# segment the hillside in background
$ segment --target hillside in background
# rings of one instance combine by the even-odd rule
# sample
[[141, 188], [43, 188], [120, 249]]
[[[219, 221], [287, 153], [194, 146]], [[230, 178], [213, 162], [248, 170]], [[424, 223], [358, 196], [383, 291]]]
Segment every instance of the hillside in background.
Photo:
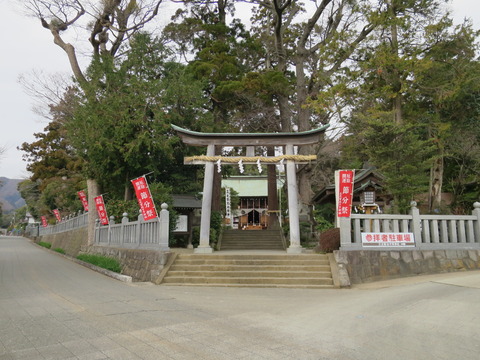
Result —
[[20, 194], [17, 189], [18, 183], [22, 181], [22, 179], [9, 179], [4, 177], [0, 177], [0, 202], [2, 205], [2, 210], [4, 213], [8, 213], [25, 205], [25, 202], [23, 198], [21, 198]]

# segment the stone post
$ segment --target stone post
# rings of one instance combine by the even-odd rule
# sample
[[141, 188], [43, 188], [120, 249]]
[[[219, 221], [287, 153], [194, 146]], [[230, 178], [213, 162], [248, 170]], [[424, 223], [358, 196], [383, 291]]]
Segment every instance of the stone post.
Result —
[[121, 225], [120, 238], [121, 236], [120, 240], [121, 244], [125, 245], [125, 225], [128, 224], [129, 220], [128, 217], [128, 213], [124, 212], [122, 215]]
[[168, 206], [165, 202], [161, 204], [161, 209], [159, 219], [159, 246], [161, 251], [169, 251], [169, 215]]
[[94, 235], [93, 242], [87, 245], [100, 244], [100, 231], [99, 229], [100, 225], [100, 221], [99, 219], [95, 219], [94, 228]]
[[410, 213], [412, 216], [412, 221], [411, 230], [413, 233], [415, 241], [415, 246], [416, 248], [421, 247], [422, 243], [421, 230], [421, 225], [420, 214], [419, 209], [415, 206], [417, 206], [417, 204], [414, 200], [410, 203], [411, 207]]
[[[302, 252], [302, 248], [300, 244], [299, 210], [298, 205], [298, 190], [296, 176], [296, 168], [295, 161], [291, 160], [287, 160], [286, 168], [288, 192], [288, 213], [289, 217], [290, 239], [290, 245], [286, 253], [293, 253], [297, 254]], [[294, 155], [294, 149], [293, 144], [286, 144], [286, 155]]]
[[[211, 248], [209, 243], [210, 227], [211, 212], [212, 200], [213, 189], [214, 171], [214, 163], [208, 160], [205, 166], [205, 171], [203, 191], [202, 202], [201, 222], [200, 231], [200, 235], [199, 246], [193, 251], [196, 253], [212, 253], [213, 249]], [[214, 156], [215, 152], [215, 146], [211, 143], [207, 148], [207, 156]]]
[[475, 241], [476, 243], [480, 243], [480, 202], [475, 202], [473, 206], [474, 206], [474, 210], [472, 211], [472, 215], [476, 216], [476, 220], [474, 222], [474, 229], [475, 237], [474, 235]]
[[111, 243], [111, 241], [112, 233], [111, 226], [115, 224], [115, 218], [112, 214], [109, 219], [108, 230], [108, 245], [112, 244]]
[[349, 217], [337, 217], [337, 225], [340, 230], [340, 249], [342, 250], [352, 246], [352, 241], [351, 222], [351, 218]]
[[136, 233], [135, 237], [137, 245], [137, 247], [139, 247], [141, 243], [141, 235], [142, 235], [141, 231], [142, 225], [141, 225], [144, 221], [143, 214], [142, 216], [141, 210], [139, 210], [139, 214], [136, 226]]

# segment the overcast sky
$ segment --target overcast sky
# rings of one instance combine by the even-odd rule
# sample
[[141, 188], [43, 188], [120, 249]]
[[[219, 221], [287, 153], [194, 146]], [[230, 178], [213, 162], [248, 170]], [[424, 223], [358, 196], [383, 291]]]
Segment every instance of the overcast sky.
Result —
[[[0, 12], [2, 16], [0, 23], [1, 44], [0, 67], [0, 147], [6, 148], [0, 160], [0, 177], [15, 178], [28, 178], [29, 174], [25, 169], [26, 164], [22, 159], [22, 153], [15, 148], [25, 142], [31, 142], [35, 140], [33, 133], [41, 132], [48, 122], [32, 112], [33, 100], [27, 95], [18, 81], [21, 75], [27, 76], [34, 71], [46, 74], [63, 73], [67, 76], [71, 74], [67, 59], [63, 51], [53, 43], [51, 34], [47, 30], [42, 28], [37, 20], [25, 16], [19, 7], [22, 1], [0, 0]], [[465, 18], [471, 18], [476, 29], [480, 28], [480, 0], [453, 0], [450, 5], [457, 23], [461, 22]]]

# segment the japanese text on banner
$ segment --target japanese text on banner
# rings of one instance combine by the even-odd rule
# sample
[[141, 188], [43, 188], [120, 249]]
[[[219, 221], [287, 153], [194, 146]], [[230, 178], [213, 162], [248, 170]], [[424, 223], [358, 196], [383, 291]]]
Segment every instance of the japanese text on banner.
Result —
[[102, 225], [107, 225], [109, 224], [108, 217], [106, 210], [106, 209], [102, 195], [101, 195], [94, 198], [95, 203], [97, 211], [100, 221]]
[[59, 210], [58, 209], [54, 209], [56, 210], [53, 210], [53, 212], [58, 222], [61, 222], [62, 221]]
[[88, 202], [87, 197], [84, 191], [82, 190], [77, 193], [82, 204], [84, 209], [84, 211], [88, 212]]
[[144, 220], [147, 221], [156, 218], [157, 214], [153, 200], [146, 180], [144, 176], [143, 176], [131, 181], [132, 182], [136, 195]]
[[350, 217], [351, 213], [354, 179], [354, 170], [340, 170], [339, 173], [339, 197], [337, 207], [337, 217]]

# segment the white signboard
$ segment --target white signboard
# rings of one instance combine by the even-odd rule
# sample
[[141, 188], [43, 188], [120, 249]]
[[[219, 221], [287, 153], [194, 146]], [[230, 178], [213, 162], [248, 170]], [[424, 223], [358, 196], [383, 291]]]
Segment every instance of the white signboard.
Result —
[[414, 237], [413, 233], [361, 233], [362, 239], [362, 246], [365, 247], [415, 247]]
[[188, 215], [179, 215], [177, 220], [176, 227], [174, 231], [175, 232], [188, 232]]

